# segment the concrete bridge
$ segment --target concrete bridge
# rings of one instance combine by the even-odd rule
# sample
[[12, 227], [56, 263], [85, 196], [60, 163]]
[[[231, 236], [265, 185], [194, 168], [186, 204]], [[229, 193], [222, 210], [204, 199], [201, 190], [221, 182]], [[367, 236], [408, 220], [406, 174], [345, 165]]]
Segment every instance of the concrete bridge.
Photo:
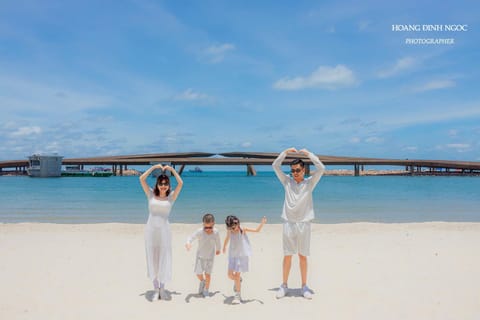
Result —
[[[111, 166], [113, 172], [122, 175], [129, 165], [150, 165], [156, 163], [171, 164], [181, 173], [186, 165], [246, 165], [248, 175], [256, 175], [255, 165], [271, 165], [279, 153], [245, 152], [232, 152], [219, 154], [200, 152], [189, 152], [185, 153], [164, 153], [112, 156], [81, 158], [66, 158], [62, 160], [62, 165], [78, 165], [82, 167], [87, 165], [104, 166]], [[438, 175], [442, 174], [463, 175], [480, 175], [480, 162], [464, 161], [436, 160], [394, 159], [350, 157], [318, 155], [321, 161], [328, 166], [342, 165], [352, 166], [354, 175], [359, 176], [366, 166], [398, 166], [405, 169], [405, 174], [415, 175], [422, 174]], [[0, 161], [0, 174], [14, 173], [18, 174], [25, 173], [29, 160], [10, 160], [8, 161]], [[288, 164], [291, 160], [298, 156], [292, 154], [285, 159], [284, 164]], [[312, 164], [308, 158], [301, 156], [308, 165]]]

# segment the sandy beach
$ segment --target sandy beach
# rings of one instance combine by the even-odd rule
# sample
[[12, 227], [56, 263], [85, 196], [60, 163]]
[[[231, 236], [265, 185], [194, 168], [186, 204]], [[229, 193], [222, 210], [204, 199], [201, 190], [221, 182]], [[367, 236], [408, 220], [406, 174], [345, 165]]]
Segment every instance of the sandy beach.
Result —
[[[80, 225], [20, 223], [22, 224], [0, 224], [0, 318], [5, 319], [152, 319], [158, 317], [173, 319], [209, 319], [213, 318], [244, 319], [251, 317], [262, 319], [361, 319], [480, 319], [480, 256], [477, 251], [480, 240], [480, 223], [433, 223], [387, 224], [361, 223], [328, 225], [314, 224], [312, 235], [312, 253], [309, 263], [309, 284], [315, 293], [311, 301], [299, 296], [300, 279], [298, 269], [298, 259], [294, 258], [290, 281], [291, 294], [280, 300], [275, 300], [274, 293], [281, 281], [281, 225], [267, 224], [261, 233], [249, 235], [253, 250], [249, 273], [243, 274], [242, 305], [232, 305], [232, 282], [226, 278], [227, 256], [221, 255], [216, 257], [211, 287], [212, 297], [202, 298], [197, 294], [198, 282], [193, 272], [195, 248], [188, 253], [184, 247], [185, 239], [200, 225], [172, 224], [174, 270], [173, 281], [166, 286], [172, 300], [151, 302], [152, 288], [146, 276], [143, 225], [133, 224], [100, 224]], [[218, 225], [223, 240], [225, 233], [224, 225]]]

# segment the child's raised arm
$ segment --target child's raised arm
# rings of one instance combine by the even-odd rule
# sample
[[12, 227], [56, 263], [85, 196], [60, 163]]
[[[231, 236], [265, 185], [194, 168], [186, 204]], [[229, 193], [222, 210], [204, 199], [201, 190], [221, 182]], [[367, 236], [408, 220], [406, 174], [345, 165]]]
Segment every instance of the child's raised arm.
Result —
[[264, 216], [261, 221], [261, 222], [256, 229], [252, 229], [246, 228], [242, 230], [245, 232], [260, 232], [263, 227], [263, 225], [267, 222], [267, 218]]

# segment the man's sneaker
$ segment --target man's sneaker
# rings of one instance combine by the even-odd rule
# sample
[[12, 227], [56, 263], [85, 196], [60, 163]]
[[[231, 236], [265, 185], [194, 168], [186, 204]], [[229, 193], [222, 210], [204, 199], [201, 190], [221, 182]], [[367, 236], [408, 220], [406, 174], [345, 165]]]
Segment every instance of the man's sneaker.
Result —
[[201, 280], [199, 285], [198, 292], [200, 294], [202, 294], [205, 288], [205, 280]]
[[307, 285], [303, 286], [302, 290], [302, 294], [304, 298], [308, 299], [312, 299], [313, 292], [312, 292], [310, 288], [309, 289]]
[[232, 304], [240, 304], [242, 301], [241, 297], [240, 292], [236, 292], [232, 301]]
[[209, 297], [209, 292], [206, 288], [205, 291], [204, 289], [202, 293], [203, 297], [207, 298], [205, 297]]
[[285, 297], [287, 293], [288, 289], [286, 285], [284, 284], [282, 284], [279, 288], [277, 292], [276, 293], [276, 298], [279, 299]]
[[164, 288], [160, 288], [159, 291], [160, 299], [163, 300], [167, 300], [168, 295], [167, 294], [165, 289]]
[[155, 289], [154, 293], [152, 297], [152, 302], [158, 300], [160, 296], [159, 291], [159, 289]]

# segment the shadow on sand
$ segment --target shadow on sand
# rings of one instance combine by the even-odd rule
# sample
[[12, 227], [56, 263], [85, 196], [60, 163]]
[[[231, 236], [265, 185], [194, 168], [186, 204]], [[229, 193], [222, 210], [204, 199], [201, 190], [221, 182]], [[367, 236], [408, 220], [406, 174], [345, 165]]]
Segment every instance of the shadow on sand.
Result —
[[[288, 288], [287, 292], [284, 298], [289, 298], [287, 297], [296, 298], [304, 298], [302, 290], [302, 288]], [[269, 291], [273, 291], [275, 294], [279, 289], [279, 287], [274, 288], [268, 289]], [[314, 295], [314, 291], [310, 289], [310, 290]]]
[[[145, 299], [151, 302], [153, 302], [153, 297], [155, 293], [155, 291], [154, 290], [150, 290], [143, 293], [139, 295], [141, 296], [145, 296]], [[175, 295], [180, 295], [181, 293], [174, 291], [165, 290], [166, 296], [166, 298], [164, 299], [158, 299], [161, 300], [168, 301], [172, 300], [172, 296]]]
[[[236, 305], [239, 303], [233, 303], [234, 299], [234, 296], [227, 296], [224, 294], [223, 293], [224, 299], [224, 304], [232, 305]], [[240, 303], [241, 304], [249, 304], [247, 303], [257, 302], [261, 304], [264, 304], [264, 302], [260, 300], [256, 299], [246, 299], [248, 300], [242, 299]]]
[[198, 299], [202, 299], [214, 297], [216, 294], [220, 293], [220, 291], [216, 291], [214, 292], [209, 292], [209, 295], [206, 297], [203, 296], [203, 294], [195, 293], [188, 294], [185, 300], [189, 304], [192, 298]]

